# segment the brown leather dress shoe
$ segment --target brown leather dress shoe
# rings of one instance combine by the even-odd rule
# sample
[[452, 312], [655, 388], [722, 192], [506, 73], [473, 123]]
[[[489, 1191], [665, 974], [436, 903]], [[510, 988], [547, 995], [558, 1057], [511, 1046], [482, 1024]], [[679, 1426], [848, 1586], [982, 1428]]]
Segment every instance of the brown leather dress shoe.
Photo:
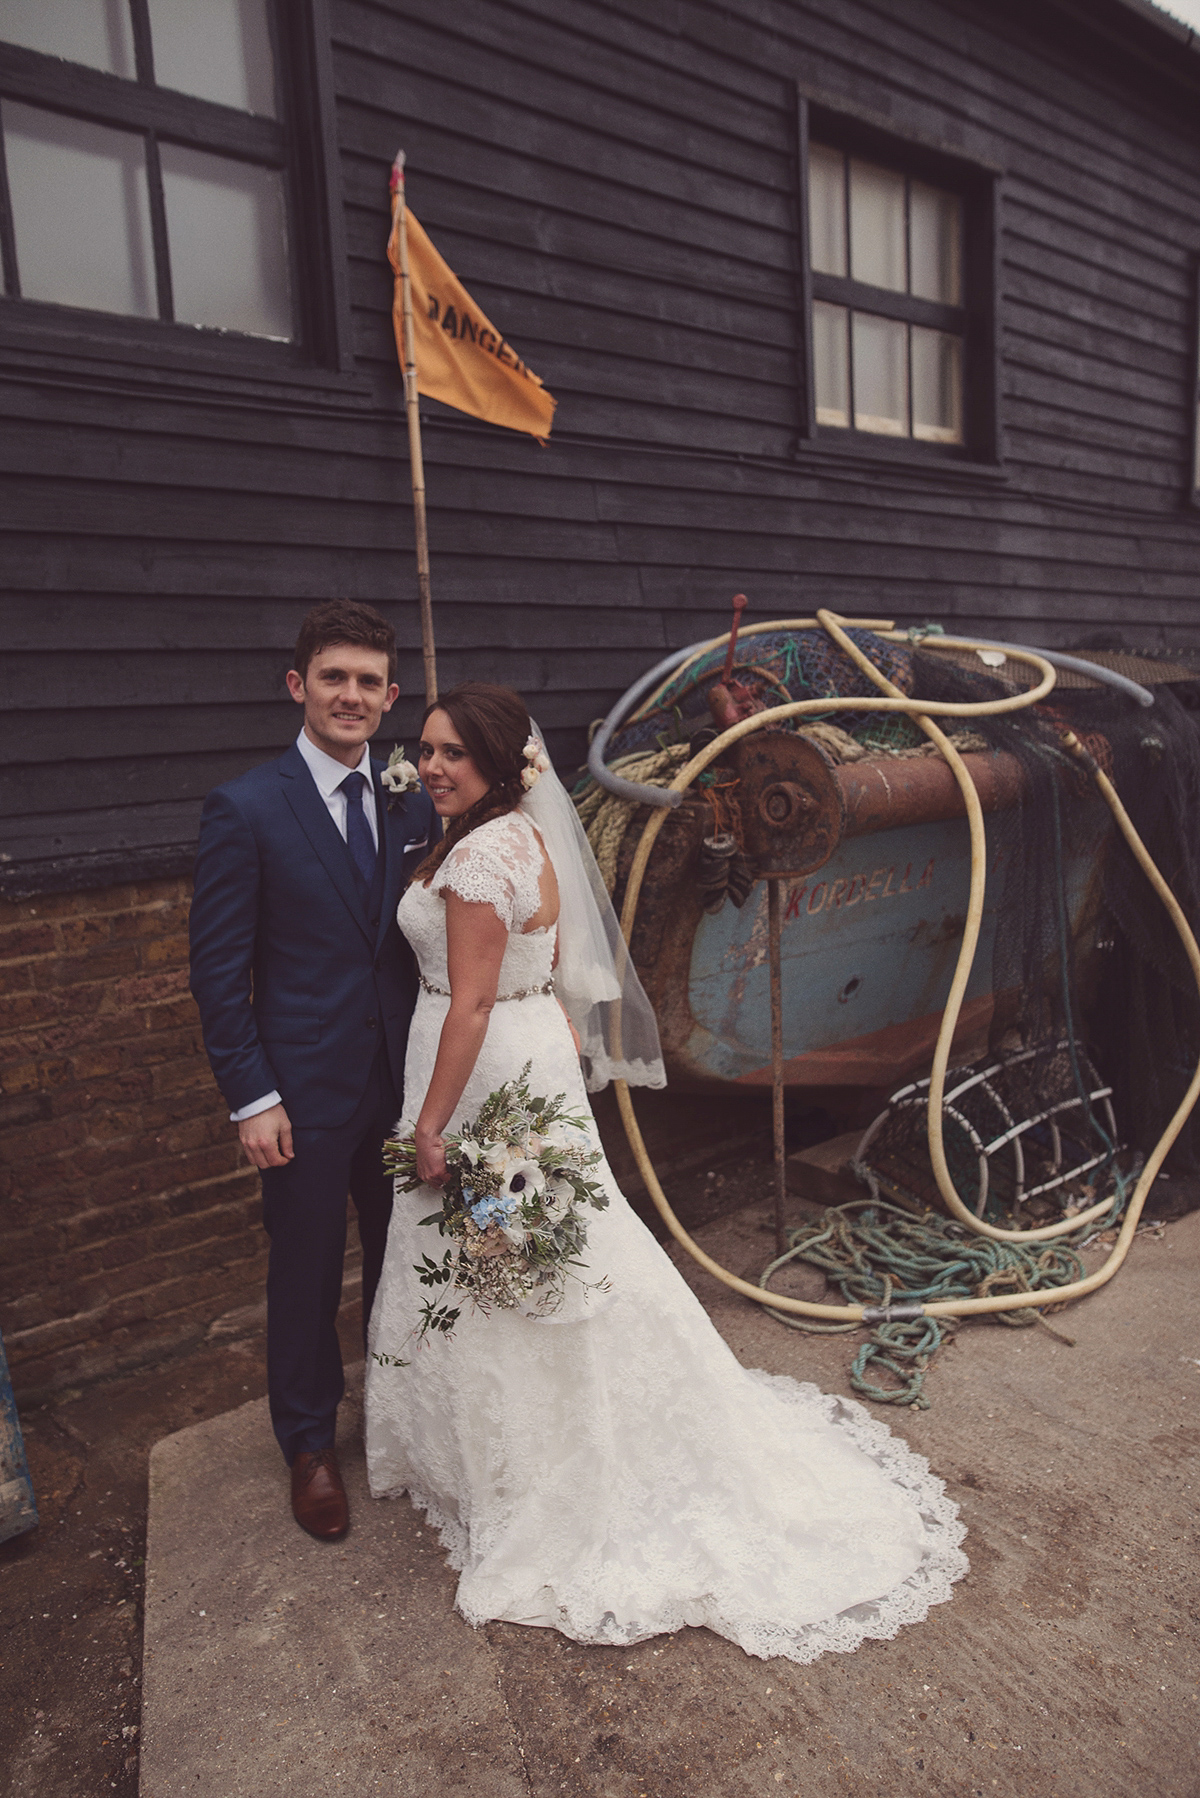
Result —
[[349, 1526], [349, 1506], [338, 1465], [336, 1449], [332, 1445], [314, 1453], [304, 1452], [298, 1453], [291, 1467], [291, 1500], [293, 1515], [302, 1528], [320, 1540], [333, 1540], [343, 1535]]

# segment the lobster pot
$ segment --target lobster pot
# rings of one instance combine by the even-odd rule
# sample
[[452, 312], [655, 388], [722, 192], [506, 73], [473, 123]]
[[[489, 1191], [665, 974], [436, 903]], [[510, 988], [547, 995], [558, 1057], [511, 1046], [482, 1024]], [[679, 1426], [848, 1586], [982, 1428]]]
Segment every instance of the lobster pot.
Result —
[[[951, 1177], [961, 1199], [975, 1215], [994, 1223], [1022, 1224], [1086, 1207], [1111, 1188], [1119, 1146], [1110, 1093], [1086, 1055], [1067, 1039], [1014, 1052], [948, 1073], [942, 1105], [943, 1142]], [[873, 1192], [916, 1211], [943, 1207], [929, 1157], [927, 1127], [929, 1080], [924, 1078], [898, 1090], [861, 1139], [852, 1167]]]

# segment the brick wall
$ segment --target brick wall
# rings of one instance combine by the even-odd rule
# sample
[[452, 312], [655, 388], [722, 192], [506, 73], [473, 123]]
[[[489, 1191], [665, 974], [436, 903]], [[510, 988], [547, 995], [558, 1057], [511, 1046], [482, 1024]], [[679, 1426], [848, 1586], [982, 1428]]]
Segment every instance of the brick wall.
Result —
[[261, 1297], [266, 1241], [259, 1224], [257, 1176], [240, 1161], [237, 1141], [203, 1055], [197, 1012], [187, 989], [187, 880], [159, 880], [86, 892], [47, 896], [0, 905], [0, 1321], [16, 1390], [26, 1397], [151, 1358], [201, 1335], [211, 1320]]
[[[25, 1400], [181, 1349], [211, 1328], [248, 1328], [260, 1322], [267, 1244], [259, 1219], [258, 1176], [244, 1161], [203, 1052], [198, 1015], [187, 989], [187, 879], [159, 880], [0, 904], [0, 1322], [17, 1396]], [[695, 1171], [769, 1140], [761, 1094], [702, 1095], [640, 1093], [638, 1121], [685, 1223], [706, 1214]], [[616, 1177], [647, 1221], [654, 1221], [609, 1092], [595, 1108]], [[358, 1253], [352, 1213], [342, 1302], [348, 1329], [357, 1321]]]

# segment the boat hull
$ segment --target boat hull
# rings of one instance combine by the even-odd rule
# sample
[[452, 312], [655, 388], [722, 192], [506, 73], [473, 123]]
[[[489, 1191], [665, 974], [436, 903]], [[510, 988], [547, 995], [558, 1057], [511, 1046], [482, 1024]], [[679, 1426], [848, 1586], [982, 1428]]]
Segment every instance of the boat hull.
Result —
[[[784, 891], [781, 958], [785, 1079], [789, 1086], [881, 1088], [896, 1084], [929, 1066], [959, 952], [967, 908], [971, 845], [965, 818], [943, 818], [845, 836], [819, 870], [787, 881]], [[740, 911], [728, 902], [714, 916], [704, 912], [682, 879], [662, 920], [653, 960], [638, 959], [659, 1018], [669, 1079], [685, 1087], [771, 1084], [767, 885], [758, 881]], [[989, 875], [981, 935], [955, 1039], [955, 1056], [964, 1062], [983, 1054], [1006, 1014], [1005, 996], [994, 993], [992, 971], [998, 907], [1005, 903], [998, 814], [987, 817]], [[1088, 943], [1095, 915], [1101, 850], [1108, 834], [1108, 813], [1090, 799], [1073, 805], [1065, 855], [1068, 918], [1076, 945]]]

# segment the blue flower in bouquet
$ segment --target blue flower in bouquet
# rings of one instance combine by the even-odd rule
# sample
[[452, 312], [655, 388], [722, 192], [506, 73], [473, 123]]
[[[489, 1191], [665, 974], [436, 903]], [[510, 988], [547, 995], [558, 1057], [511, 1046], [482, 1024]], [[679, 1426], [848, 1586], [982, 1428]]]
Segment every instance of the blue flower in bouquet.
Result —
[[503, 1228], [509, 1223], [520, 1202], [519, 1196], [502, 1195], [486, 1195], [469, 1206], [470, 1215], [477, 1228], [484, 1232], [493, 1222]]

